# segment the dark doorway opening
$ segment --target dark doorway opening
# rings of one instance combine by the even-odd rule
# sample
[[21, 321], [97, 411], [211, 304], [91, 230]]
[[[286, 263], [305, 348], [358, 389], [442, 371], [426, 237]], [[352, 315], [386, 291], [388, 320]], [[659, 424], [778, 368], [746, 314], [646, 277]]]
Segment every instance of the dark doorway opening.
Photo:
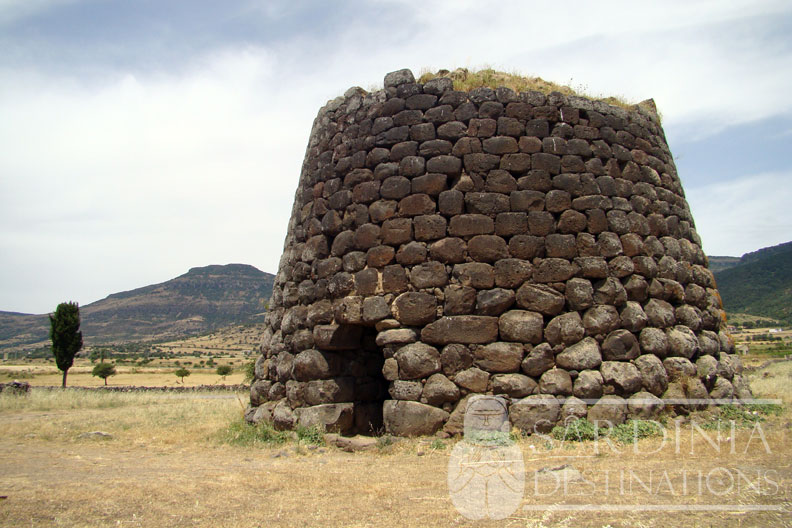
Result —
[[375, 339], [377, 332], [373, 327], [362, 327], [362, 331], [359, 349], [345, 353], [346, 369], [354, 379], [354, 428], [353, 433], [368, 435], [374, 435], [380, 433], [383, 427], [383, 403], [388, 397], [389, 384], [385, 379], [382, 372], [384, 358], [382, 349], [376, 345]]

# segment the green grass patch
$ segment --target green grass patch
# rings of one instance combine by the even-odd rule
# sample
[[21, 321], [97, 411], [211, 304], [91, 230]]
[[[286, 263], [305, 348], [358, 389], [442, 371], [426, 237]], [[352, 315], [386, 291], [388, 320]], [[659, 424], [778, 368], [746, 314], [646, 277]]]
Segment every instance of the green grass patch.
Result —
[[555, 426], [551, 432], [551, 436], [557, 440], [566, 441], [581, 442], [594, 440], [606, 433], [601, 430], [593, 423], [584, 418], [573, 421], [564, 426]]
[[298, 425], [295, 429], [296, 436], [301, 442], [313, 445], [321, 446], [325, 444], [324, 435], [324, 431], [316, 425], [308, 427]]
[[776, 358], [782, 358], [792, 354], [792, 346], [786, 343], [782, 344], [763, 345], [759, 344], [749, 344], [751, 354], [766, 356]]
[[393, 445], [395, 441], [393, 437], [389, 435], [383, 435], [376, 438], [377, 443], [377, 447], [379, 450], [383, 450]]
[[584, 418], [573, 421], [564, 426], [555, 426], [551, 432], [551, 436], [556, 440], [574, 442], [582, 442], [600, 439], [610, 439], [623, 444], [633, 443], [641, 439], [663, 435], [663, 425], [657, 422], [642, 420], [629, 420], [622, 424], [612, 427], [600, 427]]
[[748, 404], [740, 406], [731, 404], [721, 405], [718, 416], [702, 424], [701, 427], [707, 430], [723, 430], [730, 429], [733, 421], [736, 428], [752, 428], [758, 423], [766, 421], [766, 417], [771, 416], [777, 416], [783, 412], [783, 406], [779, 404], [770, 404]]
[[269, 422], [262, 422], [255, 425], [249, 424], [240, 418], [231, 422], [226, 429], [221, 432], [220, 439], [223, 443], [240, 446], [253, 447], [271, 446], [284, 444], [290, 440], [291, 436], [288, 432], [276, 430]]
[[298, 426], [292, 431], [277, 431], [270, 422], [261, 422], [255, 425], [248, 423], [243, 418], [235, 418], [227, 427], [220, 432], [219, 439], [222, 443], [248, 447], [258, 447], [279, 446], [294, 441], [299, 445], [305, 444], [319, 446], [325, 445], [323, 430], [317, 426], [306, 427]]
[[443, 450], [446, 448], [446, 444], [440, 439], [439, 438], [433, 440], [430, 446], [432, 450]]
[[623, 444], [633, 443], [640, 439], [658, 436], [662, 436], [664, 427], [659, 423], [643, 420], [629, 420], [623, 424], [618, 425], [609, 430], [609, 437]]
[[755, 411], [761, 415], [770, 416], [776, 416], [780, 415], [783, 411], [783, 405], [774, 403], [765, 403], [763, 404], [748, 404], [744, 406], [744, 410], [751, 412]]
[[494, 446], [507, 446], [512, 444], [513, 442], [510, 432], [478, 430], [474, 430], [465, 433], [465, 441], [472, 444]]

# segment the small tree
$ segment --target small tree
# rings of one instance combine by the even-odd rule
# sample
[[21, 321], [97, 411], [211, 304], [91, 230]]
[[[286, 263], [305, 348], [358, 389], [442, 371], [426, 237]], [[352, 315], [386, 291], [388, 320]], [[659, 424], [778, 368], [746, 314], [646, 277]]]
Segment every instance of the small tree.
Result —
[[252, 360], [245, 363], [243, 367], [244, 373], [244, 383], [252, 383], [255, 376], [255, 366], [256, 360]]
[[231, 366], [225, 365], [221, 365], [216, 369], [216, 373], [225, 381], [226, 376], [230, 374], [233, 370]]
[[184, 378], [190, 376], [191, 372], [188, 370], [184, 368], [178, 368], [174, 373], [176, 376], [181, 378], [181, 382], [184, 383]]
[[50, 337], [52, 341], [52, 351], [55, 357], [57, 367], [63, 372], [62, 387], [66, 387], [67, 373], [73, 364], [74, 358], [82, 347], [83, 343], [82, 334], [79, 330], [80, 326], [79, 308], [77, 302], [67, 302], [58, 305], [54, 314], [49, 316], [50, 324]]
[[106, 387], [107, 384], [107, 378], [117, 374], [115, 366], [109, 363], [100, 363], [95, 365], [92, 371], [92, 375], [102, 378], [104, 381]]
[[104, 362], [106, 355], [106, 351], [104, 348], [98, 349], [94, 348], [90, 353], [89, 358], [93, 364], [98, 359], [100, 360], [100, 364]]

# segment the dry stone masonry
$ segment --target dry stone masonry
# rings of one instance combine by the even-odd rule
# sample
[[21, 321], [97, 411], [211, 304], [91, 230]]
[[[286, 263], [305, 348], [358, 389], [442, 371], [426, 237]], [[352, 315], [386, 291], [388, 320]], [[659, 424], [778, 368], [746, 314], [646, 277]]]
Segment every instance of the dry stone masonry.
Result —
[[665, 406], [658, 398], [674, 399], [677, 413], [708, 406], [708, 399], [733, 400], [752, 396], [724, 324], [722, 305], [652, 101], [627, 109], [577, 96], [483, 88], [460, 93], [446, 77], [418, 84], [408, 69], [387, 74], [384, 89], [371, 94], [355, 87], [320, 110], [311, 133], [268, 314], [247, 415], [249, 421], [271, 420], [278, 428], [317, 425], [342, 433], [386, 431], [396, 435], [460, 433], [467, 399], [474, 394], [498, 394], [508, 397], [511, 424], [527, 432], [544, 431], [567, 419], [580, 417], [617, 423], [629, 417], [653, 417]]

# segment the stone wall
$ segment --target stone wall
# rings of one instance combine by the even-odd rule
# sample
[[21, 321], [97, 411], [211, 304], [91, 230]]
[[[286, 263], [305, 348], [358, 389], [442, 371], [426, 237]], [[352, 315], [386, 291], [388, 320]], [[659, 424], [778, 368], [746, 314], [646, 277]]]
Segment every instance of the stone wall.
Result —
[[658, 398], [695, 399], [675, 405], [677, 413], [708, 405], [709, 397], [723, 401], [751, 396], [725, 327], [722, 305], [652, 101], [627, 109], [577, 96], [483, 88], [454, 92], [451, 79], [437, 78], [420, 85], [408, 69], [387, 74], [384, 89], [372, 94], [355, 87], [320, 110], [311, 133], [268, 314], [247, 416], [250, 421], [271, 420], [280, 428], [317, 424], [345, 433], [384, 430], [397, 435], [459, 433], [468, 395], [486, 393], [508, 396], [511, 423], [527, 432], [545, 431], [562, 420], [578, 417], [619, 422], [630, 416], [652, 416], [664, 407]]

